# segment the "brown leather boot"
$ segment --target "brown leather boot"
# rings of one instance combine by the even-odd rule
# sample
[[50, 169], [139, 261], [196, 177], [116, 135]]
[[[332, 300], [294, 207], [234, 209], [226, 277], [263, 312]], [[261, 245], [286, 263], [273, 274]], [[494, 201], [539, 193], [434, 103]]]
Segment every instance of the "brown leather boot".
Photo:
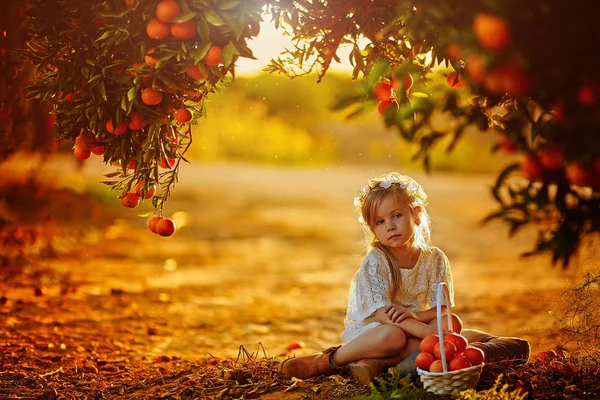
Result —
[[382, 373], [387, 371], [388, 368], [395, 366], [402, 361], [402, 357], [399, 355], [383, 358], [363, 359], [349, 364], [347, 364], [352, 374], [353, 378], [366, 385], [373, 381], [374, 378]]
[[278, 372], [282, 374], [284, 378], [289, 379], [293, 377], [300, 379], [307, 379], [321, 375], [328, 375], [336, 373], [340, 371], [342, 367], [335, 367], [330, 364], [330, 355], [342, 346], [336, 346], [327, 349], [321, 353], [314, 354], [296, 358], [290, 358], [281, 362], [278, 368]]

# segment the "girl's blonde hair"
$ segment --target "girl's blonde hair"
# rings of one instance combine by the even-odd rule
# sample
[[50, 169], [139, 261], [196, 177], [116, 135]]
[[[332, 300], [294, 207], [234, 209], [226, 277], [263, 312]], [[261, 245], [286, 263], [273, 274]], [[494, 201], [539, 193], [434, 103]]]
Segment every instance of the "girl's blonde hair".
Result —
[[376, 247], [384, 253], [390, 262], [392, 283], [388, 289], [388, 293], [391, 299], [395, 298], [401, 284], [398, 265], [391, 251], [377, 240], [373, 232], [377, 208], [384, 198], [391, 195], [399, 205], [409, 211], [411, 216], [416, 215], [413, 246], [425, 250], [431, 246], [430, 236], [431, 232], [431, 222], [428, 211], [427, 195], [419, 183], [410, 177], [395, 172], [391, 172], [369, 180], [364, 188], [360, 190], [354, 200], [354, 204], [359, 214], [359, 221], [364, 231], [369, 250]]

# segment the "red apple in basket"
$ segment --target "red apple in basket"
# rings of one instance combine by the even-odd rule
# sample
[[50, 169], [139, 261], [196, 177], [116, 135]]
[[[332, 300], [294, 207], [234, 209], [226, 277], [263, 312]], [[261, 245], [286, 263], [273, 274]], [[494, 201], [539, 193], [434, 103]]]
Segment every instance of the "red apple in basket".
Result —
[[435, 360], [434, 356], [430, 353], [424, 352], [420, 352], [417, 356], [415, 360], [415, 363], [417, 367], [423, 370], [429, 371], [431, 365]]
[[468, 344], [468, 340], [463, 336], [457, 333], [453, 332], [452, 332], [445, 335], [444, 340], [453, 343], [456, 347], [456, 354], [460, 354], [461, 353], [466, 349]]
[[482, 364], [485, 358], [485, 354], [484, 353], [481, 349], [474, 347], [469, 347], [463, 352], [463, 356], [467, 358], [470, 361], [472, 365], [478, 365]]
[[439, 343], [439, 336], [436, 334], [430, 334], [423, 339], [420, 344], [420, 348], [421, 352], [425, 352], [428, 353], [433, 354], [434, 349], [433, 351], [435, 345]]
[[459, 354], [454, 357], [449, 363], [449, 369], [450, 371], [454, 371], [470, 367], [472, 366], [471, 362], [464, 356]]
[[[456, 353], [456, 347], [453, 343], [448, 341], [444, 341], [443, 343], [446, 360], [450, 360], [453, 358]], [[437, 359], [441, 359], [441, 347], [439, 343], [437, 343], [434, 347], [434, 354]]]

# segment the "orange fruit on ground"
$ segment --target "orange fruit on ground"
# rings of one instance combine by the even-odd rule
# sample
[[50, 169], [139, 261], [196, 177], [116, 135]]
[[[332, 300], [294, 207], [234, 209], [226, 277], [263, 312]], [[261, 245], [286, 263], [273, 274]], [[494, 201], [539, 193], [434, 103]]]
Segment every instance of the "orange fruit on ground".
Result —
[[184, 108], [180, 108], [175, 111], [174, 114], [175, 119], [180, 123], [185, 123], [189, 122], [192, 118], [192, 113], [188, 110]]
[[291, 341], [286, 348], [289, 351], [297, 349], [303, 348], [307, 345], [302, 341], [298, 341], [294, 340], [295, 341]]
[[186, 74], [192, 78], [198, 80], [204, 80], [206, 77], [201, 71], [199, 67], [196, 65], [190, 65], [186, 71]]
[[127, 123], [123, 118], [121, 121], [118, 127], [114, 128], [113, 120], [109, 118], [106, 122], [105, 127], [107, 131], [108, 132], [114, 135], [120, 135], [124, 134], [127, 130]]
[[420, 352], [417, 356], [415, 360], [415, 363], [417, 367], [423, 370], [429, 371], [431, 364], [435, 361], [435, 357], [431, 354], [426, 352]]
[[467, 85], [463, 78], [462, 79], [462, 75], [455, 71], [448, 75], [447, 80], [448, 85], [455, 88], [459, 88], [463, 87]]
[[128, 126], [130, 130], [137, 130], [141, 129], [147, 125], [144, 121], [144, 117], [141, 113], [134, 111], [130, 114], [129, 119], [129, 121]]
[[383, 101], [390, 100], [392, 93], [392, 85], [388, 83], [381, 82], [377, 82], [373, 87], [373, 92], [378, 100]]
[[450, 342], [454, 344], [456, 348], [456, 354], [460, 354], [461, 353], [466, 349], [468, 344], [468, 340], [463, 336], [455, 332], [452, 332], [445, 335], [444, 340]]
[[[456, 346], [451, 342], [444, 340], [443, 343], [445, 355], [447, 361], [452, 359], [455, 356], [456, 352]], [[441, 347], [439, 343], [437, 343], [434, 347], [433, 353], [434, 355], [437, 359], [441, 359]]]
[[561, 169], [563, 165], [564, 161], [563, 150], [560, 146], [554, 145], [549, 147], [542, 150], [539, 157], [540, 163], [542, 167], [546, 169], [553, 170]]
[[159, 60], [151, 56], [154, 52], [155, 52], [156, 48], [150, 48], [146, 53], [144, 60], [146, 64], [153, 68], [155, 68], [158, 61]]
[[156, 226], [156, 233], [157, 233], [161, 236], [165, 237], [170, 236], [174, 233], [176, 229], [176, 225], [173, 220], [166, 218], [164, 218], [159, 221], [158, 222]]
[[469, 360], [473, 366], [482, 364], [485, 359], [485, 355], [483, 351], [481, 349], [474, 347], [469, 347], [463, 352], [463, 356]]
[[532, 181], [537, 181], [541, 180], [543, 171], [540, 163], [538, 159], [534, 156], [528, 153], [523, 159], [520, 164], [520, 169], [527, 178]]
[[442, 373], [443, 371], [443, 364], [441, 360], [436, 360], [430, 365], [429, 372], [436, 373]]
[[486, 68], [486, 64], [484, 59], [481, 55], [477, 54], [472, 54], [467, 58], [465, 66], [468, 76], [475, 82], [479, 84], [483, 83], [485, 78]]
[[[145, 199], [149, 199], [153, 197], [156, 191], [156, 185], [149, 185], [148, 190], [144, 198]], [[134, 191], [141, 199], [142, 196], [142, 190], [144, 186], [144, 182], [139, 181], [136, 185]]]
[[432, 334], [427, 336], [422, 340], [420, 344], [420, 348], [421, 352], [425, 352], [429, 353], [433, 355], [433, 350], [435, 346], [435, 345], [439, 343], [439, 336], [436, 334]]
[[168, 24], [162, 22], [155, 18], [153, 18], [148, 23], [146, 29], [147, 34], [150, 38], [158, 40], [164, 39], [168, 37], [170, 33], [170, 28]]
[[129, 208], [134, 208], [138, 206], [140, 201], [140, 198], [136, 193], [130, 192], [120, 199], [123, 206]]
[[495, 15], [484, 13], [478, 13], [474, 18], [472, 28], [474, 34], [481, 46], [490, 51], [499, 51], [507, 45], [510, 39], [510, 28], [506, 21]]
[[73, 151], [75, 158], [79, 159], [80, 160], [85, 160], [90, 158], [91, 156], [91, 150], [83, 147], [76, 146]]
[[218, 66], [223, 63], [221, 56], [222, 52], [222, 48], [215, 46], [211, 46], [209, 50], [205, 56], [203, 60], [204, 64], [211, 67], [215, 67]]
[[412, 77], [409, 73], [407, 73], [401, 78], [397, 77], [393, 77], [391, 82], [392, 88], [393, 90], [397, 91], [404, 87], [404, 90], [407, 91], [411, 88], [414, 82], [413, 78]]
[[385, 111], [390, 107], [396, 105], [396, 103], [392, 100], [383, 100], [385, 101], [380, 101], [378, 105], [378, 111], [381, 115], [385, 115]]
[[167, 23], [180, 14], [181, 10], [177, 2], [173, 0], [165, 0], [157, 4], [156, 9], [156, 18], [163, 23]]
[[152, 216], [148, 221], [148, 226], [151, 232], [152, 231], [153, 233], [157, 233], [157, 232], [156, 228], [159, 221], [163, 219], [163, 217], [157, 216]]
[[141, 99], [144, 104], [149, 105], [158, 105], [162, 100], [163, 96], [162, 92], [157, 91], [149, 87], [143, 90], [141, 94]]
[[577, 186], [588, 187], [592, 185], [593, 179], [592, 173], [587, 169], [579, 162], [570, 162], [566, 164], [565, 171], [567, 179], [570, 183]]
[[448, 366], [450, 371], [454, 371], [470, 367], [472, 366], [471, 362], [465, 357], [464, 356], [460, 354], [456, 356], [449, 362]]
[[194, 20], [190, 19], [191, 20], [176, 23], [172, 23], [170, 27], [170, 31], [172, 36], [179, 39], [189, 39], [193, 38], [196, 34], [196, 24]]

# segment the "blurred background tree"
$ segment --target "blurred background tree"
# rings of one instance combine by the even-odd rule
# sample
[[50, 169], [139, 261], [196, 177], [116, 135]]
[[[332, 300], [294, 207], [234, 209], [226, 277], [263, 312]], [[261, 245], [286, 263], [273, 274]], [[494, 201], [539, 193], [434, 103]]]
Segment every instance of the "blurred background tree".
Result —
[[[18, 53], [36, 67], [37, 75], [28, 87], [28, 95], [52, 104], [57, 138], [75, 143], [74, 156], [82, 161], [95, 153], [117, 168], [106, 183], [120, 193], [122, 205], [131, 208], [150, 198], [156, 210], [150, 229], [167, 236], [176, 229], [171, 221], [162, 221], [162, 209], [177, 178], [179, 163], [191, 155], [198, 159], [243, 158], [261, 162], [301, 164], [336, 160], [336, 124], [344, 124], [343, 118], [329, 117], [329, 111], [313, 98], [319, 93], [300, 77], [314, 72], [320, 82], [338, 56], [340, 46], [350, 46], [354, 82], [333, 76], [331, 85], [342, 90], [328, 91], [325, 100], [335, 93], [335, 109], [368, 122], [377, 108], [385, 124], [397, 130], [404, 148], [414, 149], [414, 159], [431, 168], [432, 154], [454, 153], [455, 161], [469, 164], [488, 157], [487, 142], [504, 154], [499, 161], [515, 160], [500, 172], [492, 191], [500, 208], [487, 218], [507, 221], [511, 235], [526, 226], [537, 226], [540, 233], [531, 253], [548, 252], [565, 266], [584, 238], [600, 230], [598, 137], [600, 92], [595, 66], [598, 56], [592, 49], [599, 29], [593, 20], [600, 5], [565, 4], [555, 0], [546, 0], [524, 5], [516, 1], [448, 1], [443, 3], [345, 0], [323, 1], [258, 0], [172, 1], [98, 0], [83, 8], [78, 0], [21, 0], [16, 3], [27, 21], [27, 44]], [[291, 36], [296, 46], [272, 61], [269, 71], [295, 77], [289, 84], [266, 77], [230, 82], [236, 75], [236, 61], [241, 57], [254, 58], [246, 40], [260, 34], [260, 22], [264, 13]], [[346, 156], [377, 158], [383, 144], [374, 140], [367, 147], [350, 149]], [[206, 100], [226, 84], [244, 101], [240, 106], [226, 96], [211, 102]], [[220, 117], [225, 110], [240, 107], [235, 120]], [[210, 119], [192, 129], [200, 115]], [[303, 105], [305, 112], [298, 113], [291, 107]], [[266, 137], [258, 126], [270, 132]]]

